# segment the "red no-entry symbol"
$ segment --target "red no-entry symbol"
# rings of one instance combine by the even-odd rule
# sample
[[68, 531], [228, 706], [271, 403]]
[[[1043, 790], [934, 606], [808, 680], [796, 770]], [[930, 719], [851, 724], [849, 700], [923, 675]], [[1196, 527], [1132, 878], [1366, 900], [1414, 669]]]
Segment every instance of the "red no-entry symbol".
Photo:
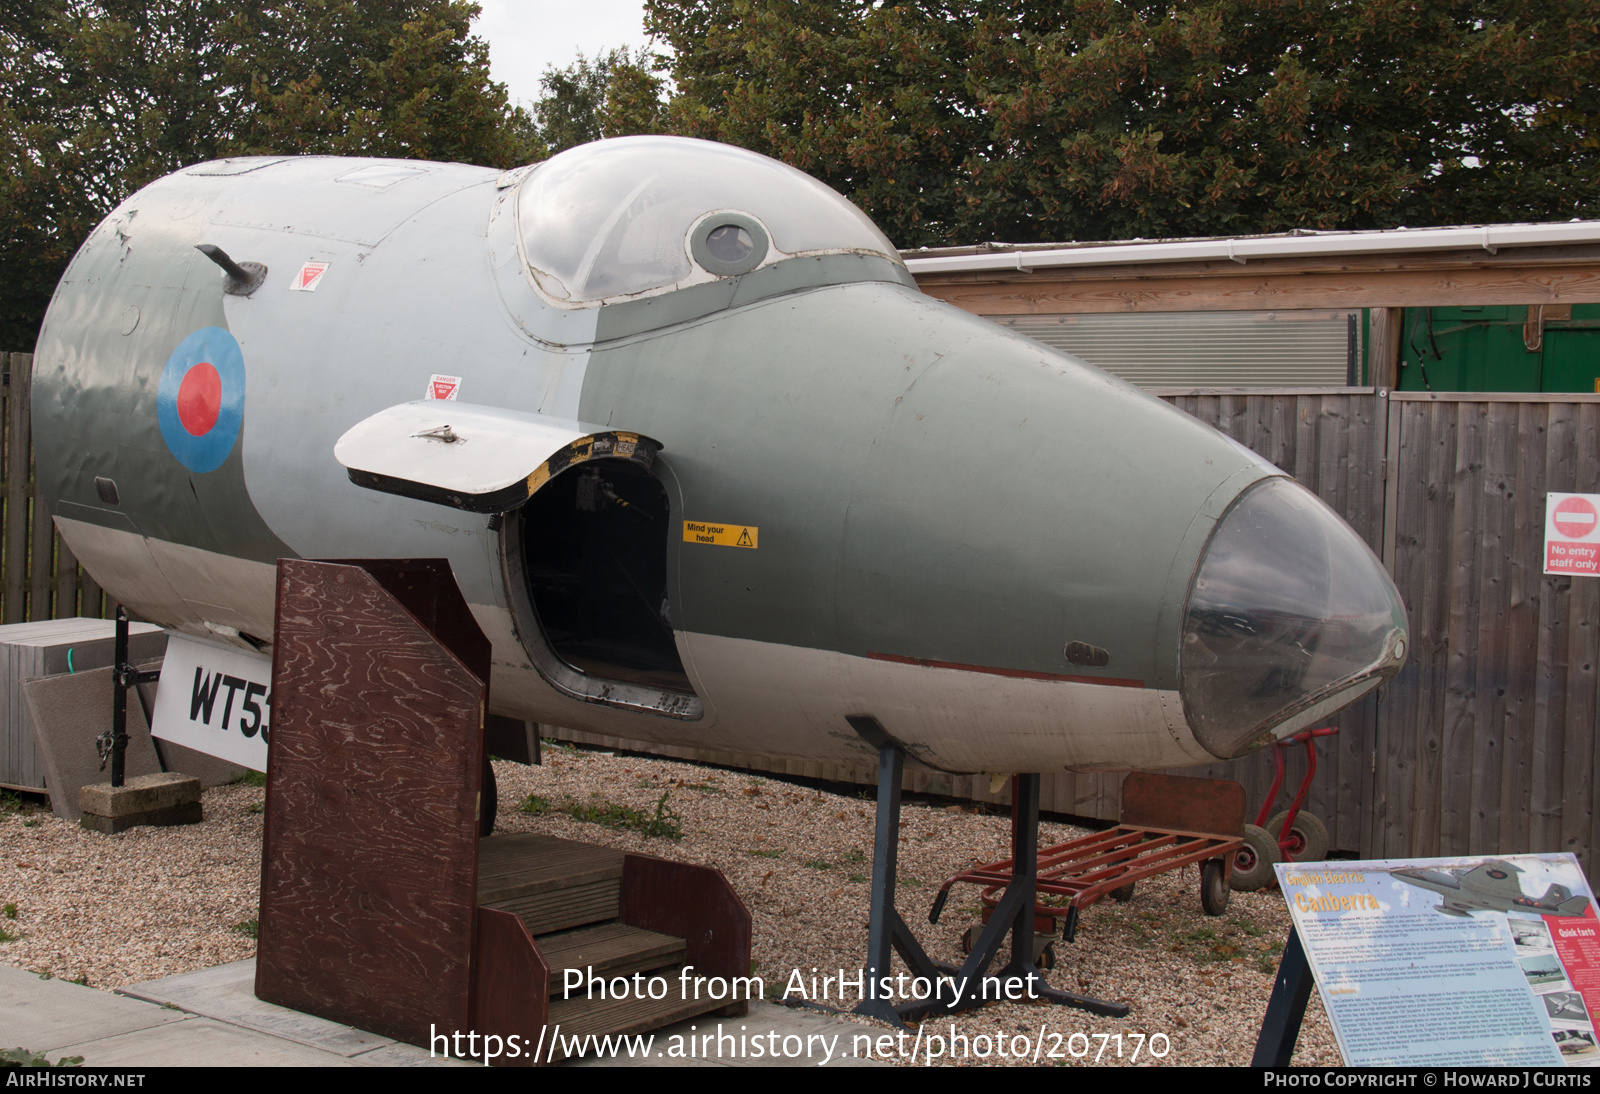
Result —
[[1581, 497], [1568, 497], [1558, 503], [1552, 516], [1556, 531], [1562, 536], [1573, 539], [1580, 539], [1590, 535], [1596, 530], [1597, 514], [1595, 507], [1588, 501]]

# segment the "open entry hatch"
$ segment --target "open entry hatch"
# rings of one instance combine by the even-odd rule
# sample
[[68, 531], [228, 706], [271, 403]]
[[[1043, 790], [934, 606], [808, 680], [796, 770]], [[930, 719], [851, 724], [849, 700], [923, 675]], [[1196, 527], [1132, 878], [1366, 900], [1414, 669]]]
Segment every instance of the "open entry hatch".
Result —
[[336, 442], [334, 454], [357, 485], [478, 513], [498, 514], [506, 591], [519, 638], [543, 677], [559, 691], [582, 700], [685, 719], [699, 718], [703, 709], [684, 671], [670, 622], [666, 575], [669, 505], [665, 490], [649, 469], [662, 445], [648, 437], [540, 415], [449, 401], [430, 400], [393, 406], [358, 423]]

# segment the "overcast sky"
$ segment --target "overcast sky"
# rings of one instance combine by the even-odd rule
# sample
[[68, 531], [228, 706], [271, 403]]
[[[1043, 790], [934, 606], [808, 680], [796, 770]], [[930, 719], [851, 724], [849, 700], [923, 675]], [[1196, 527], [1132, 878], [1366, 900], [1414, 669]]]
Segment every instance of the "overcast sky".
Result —
[[511, 102], [533, 103], [539, 96], [539, 80], [547, 67], [566, 68], [581, 52], [588, 57], [622, 46], [635, 48], [646, 45], [642, 0], [477, 0], [483, 11], [473, 30], [489, 43], [492, 79], [506, 84]]

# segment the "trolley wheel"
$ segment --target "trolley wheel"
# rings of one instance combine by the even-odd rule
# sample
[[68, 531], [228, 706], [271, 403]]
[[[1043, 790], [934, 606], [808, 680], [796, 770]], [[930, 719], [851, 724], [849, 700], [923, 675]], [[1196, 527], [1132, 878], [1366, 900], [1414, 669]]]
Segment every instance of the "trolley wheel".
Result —
[[[1288, 835], [1285, 859], [1296, 862], [1317, 862], [1325, 859], [1331, 845], [1326, 825], [1315, 815], [1301, 809]], [[1283, 824], [1288, 814], [1285, 810], [1273, 817], [1268, 824], [1267, 829], [1276, 836], [1282, 835]]]
[[1255, 891], [1263, 888], [1272, 881], [1274, 874], [1273, 865], [1283, 860], [1276, 839], [1266, 830], [1256, 825], [1246, 824], [1243, 836], [1244, 844], [1235, 854], [1234, 866], [1230, 883], [1232, 889], [1239, 891]]
[[960, 941], [961, 948], [964, 954], [970, 954], [972, 950], [973, 940], [973, 931], [970, 927], [965, 930], [961, 936]]
[[1203, 910], [1208, 916], [1219, 916], [1226, 911], [1231, 894], [1230, 887], [1224, 877], [1224, 862], [1219, 859], [1209, 859], [1202, 864], [1200, 878], [1200, 893]]
[[1132, 900], [1135, 893], [1136, 886], [1136, 882], [1131, 882], [1110, 891], [1109, 895], [1114, 900], [1120, 903], [1126, 903]]

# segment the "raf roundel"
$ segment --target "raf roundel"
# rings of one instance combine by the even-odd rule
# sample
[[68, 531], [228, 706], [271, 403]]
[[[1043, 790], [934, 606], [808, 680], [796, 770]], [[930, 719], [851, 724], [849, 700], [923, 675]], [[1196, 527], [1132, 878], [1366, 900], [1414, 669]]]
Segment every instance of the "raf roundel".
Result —
[[244, 397], [244, 369], [241, 348], [231, 333], [220, 327], [206, 327], [189, 334], [173, 351], [162, 373], [157, 394], [158, 423], [166, 446], [185, 468], [196, 473], [210, 472], [222, 465], [233, 448], [241, 426]]

